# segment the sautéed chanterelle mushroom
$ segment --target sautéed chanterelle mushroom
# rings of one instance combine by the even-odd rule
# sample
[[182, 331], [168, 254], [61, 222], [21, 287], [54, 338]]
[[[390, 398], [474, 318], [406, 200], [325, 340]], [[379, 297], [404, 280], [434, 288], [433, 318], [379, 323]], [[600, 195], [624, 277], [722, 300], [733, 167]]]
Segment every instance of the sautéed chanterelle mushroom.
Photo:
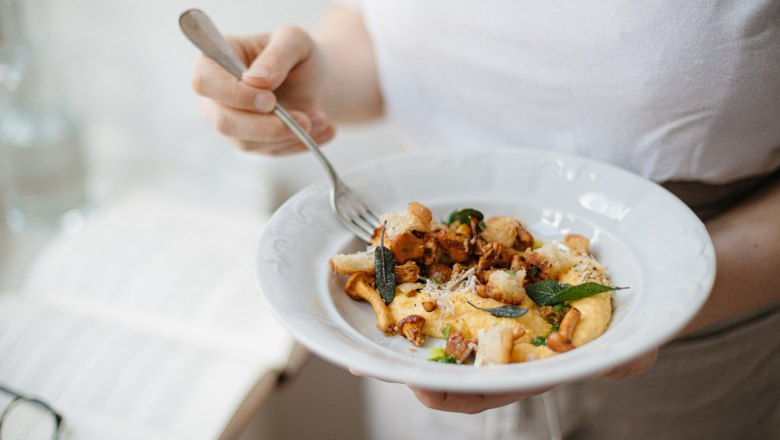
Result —
[[602, 266], [590, 255], [589, 238], [571, 233], [558, 242], [541, 242], [533, 237], [517, 217], [495, 216], [484, 219], [482, 213], [473, 209], [456, 210], [446, 221], [434, 222], [430, 209], [416, 202], [410, 202], [407, 210], [382, 215], [383, 226], [374, 231], [371, 246], [364, 252], [335, 255], [329, 262], [336, 273], [349, 276], [344, 291], [353, 298], [369, 302], [376, 315], [377, 327], [388, 336], [400, 334], [417, 347], [422, 346], [426, 337], [446, 339], [446, 348], [433, 348], [429, 360], [461, 364], [474, 362], [476, 366], [522, 362], [544, 358], [568, 351], [587, 343], [604, 333], [611, 320], [613, 287]]

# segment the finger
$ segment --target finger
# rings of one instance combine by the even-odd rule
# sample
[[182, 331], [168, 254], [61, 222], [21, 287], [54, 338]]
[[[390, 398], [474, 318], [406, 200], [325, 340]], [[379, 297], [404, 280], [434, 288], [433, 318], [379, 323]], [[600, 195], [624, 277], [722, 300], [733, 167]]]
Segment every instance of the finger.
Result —
[[658, 354], [658, 348], [651, 351], [629, 362], [623, 364], [611, 370], [604, 372], [598, 373], [593, 377], [607, 377], [613, 379], [621, 379], [632, 376], [642, 374], [649, 370], [656, 362]]
[[234, 144], [238, 145], [243, 151], [250, 151], [262, 154], [274, 156], [281, 156], [308, 151], [308, 149], [297, 139], [290, 139], [285, 141], [269, 143], [257, 142], [251, 142], [236, 140], [232, 140]]
[[193, 75], [192, 86], [195, 92], [201, 96], [215, 100], [223, 105], [237, 109], [267, 113], [271, 112], [276, 104], [276, 97], [271, 91], [251, 87], [233, 76], [211, 59], [201, 56], [196, 64]]
[[489, 409], [500, 407], [544, 392], [552, 388], [547, 388], [536, 390], [516, 392], [491, 394], [483, 393], [457, 393], [445, 391], [427, 390], [427, 389], [410, 386], [415, 395], [422, 404], [432, 409], [444, 411], [471, 414], [477, 414]]
[[267, 45], [253, 61], [249, 68], [243, 75], [243, 81], [252, 86], [271, 90], [275, 90], [284, 82], [292, 68], [309, 58], [313, 50], [313, 43], [310, 36], [300, 28], [293, 26], [284, 26], [275, 31], [270, 37]]
[[[301, 143], [299, 139], [295, 138], [284, 141], [270, 143], [264, 142], [252, 142], [233, 139], [229, 140], [244, 151], [252, 152], [276, 156], [281, 156], [304, 152], [309, 150]], [[319, 132], [313, 132], [311, 136], [319, 146], [331, 141], [335, 134], [335, 129], [331, 126], [327, 126]]]
[[[272, 152], [270, 154], [274, 156], [281, 156], [305, 152], [310, 150], [300, 142], [297, 142], [293, 145], [287, 146], [283, 148], [276, 149]], [[316, 143], [320, 146], [332, 140], [335, 135], [335, 130], [333, 127], [329, 127], [321, 134], [313, 137]]]
[[228, 138], [229, 141], [243, 151], [267, 155], [271, 155], [275, 151], [286, 148], [294, 144], [295, 140], [290, 140], [275, 142], [255, 142], [232, 138]]
[[[234, 109], [213, 101], [206, 100], [204, 104], [204, 112], [207, 119], [220, 133], [228, 137], [251, 142], [276, 142], [291, 139], [295, 136], [279, 118], [271, 114], [261, 114]], [[304, 113], [296, 111], [289, 112], [294, 120], [307, 132], [311, 130], [312, 123], [309, 117]]]
[[372, 378], [383, 382], [390, 383], [401, 383], [399, 382], [390, 380], [375, 376], [364, 374], [364, 373], [357, 370], [352, 367], [348, 367], [349, 371], [354, 375], [360, 377]]

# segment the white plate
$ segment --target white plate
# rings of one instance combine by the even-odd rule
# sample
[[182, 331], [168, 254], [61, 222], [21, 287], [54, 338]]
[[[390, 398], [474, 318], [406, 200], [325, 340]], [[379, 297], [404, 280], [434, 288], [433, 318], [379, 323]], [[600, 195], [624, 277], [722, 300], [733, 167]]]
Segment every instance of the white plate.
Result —
[[431, 208], [435, 218], [444, 218], [454, 209], [473, 207], [489, 215], [512, 215], [524, 219], [532, 233], [544, 239], [559, 239], [571, 231], [591, 238], [591, 248], [597, 259], [606, 265], [614, 284], [631, 288], [615, 293], [613, 321], [604, 335], [575, 350], [551, 358], [524, 363], [480, 368], [427, 361], [430, 347], [444, 345], [442, 340], [429, 338], [424, 347], [413, 353], [411, 344], [401, 336], [386, 337], [376, 327], [376, 318], [368, 303], [351, 300], [343, 291], [344, 278], [332, 274], [327, 261], [333, 254], [361, 250], [365, 247], [341, 226], [330, 210], [327, 181], [315, 184], [296, 194], [271, 217], [259, 244], [257, 263], [258, 284], [274, 313], [302, 344], [330, 361], [382, 379], [444, 390], [482, 392], [532, 389], [585, 377], [621, 364], [669, 340], [694, 316], [706, 299], [714, 281], [715, 261], [712, 243], [703, 224], [682, 202], [658, 185], [618, 168], [579, 157], [511, 148], [489, 152], [462, 152], [440, 151], [400, 155], [368, 163], [343, 175], [345, 181], [367, 197], [382, 212], [404, 210], [408, 201], [417, 201]]

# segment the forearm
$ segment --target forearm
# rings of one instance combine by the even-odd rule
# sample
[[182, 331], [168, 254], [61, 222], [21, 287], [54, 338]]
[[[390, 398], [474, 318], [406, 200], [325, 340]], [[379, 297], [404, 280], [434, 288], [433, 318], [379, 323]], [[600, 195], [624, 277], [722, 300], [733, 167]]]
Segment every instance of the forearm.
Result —
[[334, 6], [323, 18], [314, 36], [327, 61], [328, 74], [323, 93], [323, 107], [331, 120], [337, 122], [362, 122], [380, 117], [384, 111], [375, 62], [373, 47], [360, 12], [344, 7]]
[[777, 282], [780, 265], [780, 182], [775, 182], [772, 186], [726, 213], [710, 221], [706, 225], [713, 241], [717, 258], [717, 274], [714, 288], [705, 306], [684, 331], [686, 333], [710, 324], [749, 313], [780, 302], [780, 286]]

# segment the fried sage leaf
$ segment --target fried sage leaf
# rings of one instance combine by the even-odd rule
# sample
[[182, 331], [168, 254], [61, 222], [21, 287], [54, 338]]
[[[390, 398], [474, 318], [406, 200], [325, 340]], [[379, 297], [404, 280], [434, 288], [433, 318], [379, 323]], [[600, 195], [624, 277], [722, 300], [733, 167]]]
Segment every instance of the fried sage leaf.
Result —
[[491, 313], [493, 316], [503, 318], [516, 318], [522, 316], [527, 313], [528, 309], [526, 308], [521, 308], [514, 305], [509, 305], [493, 308], [481, 308], [476, 306], [470, 302], [468, 304], [477, 309]]
[[470, 217], [475, 217], [479, 222], [483, 221], [484, 217], [483, 213], [475, 209], [471, 208], [465, 208], [465, 209], [454, 211], [451, 213], [446, 224], [450, 224], [456, 221], [466, 224], [470, 224]]
[[384, 246], [384, 240], [386, 221], [383, 225], [381, 233], [380, 244], [375, 251], [375, 276], [377, 289], [386, 304], [390, 304], [393, 300], [395, 296], [395, 286], [396, 284], [394, 259], [392, 253], [388, 248]]
[[588, 297], [600, 293], [626, 289], [629, 287], [606, 286], [593, 282], [589, 282], [578, 285], [572, 285], [551, 280], [542, 280], [525, 286], [526, 293], [538, 306], [545, 306], [559, 304], [564, 302]]

